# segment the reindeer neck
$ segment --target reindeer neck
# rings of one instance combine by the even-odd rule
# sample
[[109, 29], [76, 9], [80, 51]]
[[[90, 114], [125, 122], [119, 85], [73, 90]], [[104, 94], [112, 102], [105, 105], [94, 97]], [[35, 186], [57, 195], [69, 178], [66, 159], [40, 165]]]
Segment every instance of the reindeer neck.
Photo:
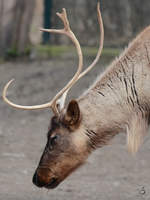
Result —
[[90, 138], [92, 148], [100, 147], [106, 144], [110, 139], [121, 131], [125, 129], [125, 116], [122, 114], [123, 108], [121, 108], [121, 103], [119, 106], [119, 101], [117, 100], [118, 96], [117, 98], [116, 96], [116, 100], [112, 100], [112, 97], [110, 93], [106, 95], [99, 91], [99, 92], [94, 88], [92, 88], [87, 94], [79, 99], [79, 104], [82, 115], [82, 120], [83, 126], [85, 130], [85, 134]]
[[[110, 139], [121, 131], [125, 131], [128, 124], [130, 124], [130, 121], [134, 113], [144, 112], [144, 108], [143, 105], [150, 103], [150, 102], [143, 102], [143, 99], [150, 99], [149, 87], [146, 87], [147, 84], [144, 75], [146, 74], [147, 78], [150, 77], [149, 63], [148, 46], [150, 47], [150, 38], [149, 40], [150, 26], [145, 31], [138, 36], [129, 46], [118, 59], [116, 59], [106, 71], [100, 76], [96, 82], [84, 95], [79, 98], [79, 104], [81, 111], [83, 120], [82, 121], [86, 133], [93, 141], [93, 145], [98, 146], [102, 146], [106, 144]], [[142, 86], [145, 84], [145, 88]], [[144, 97], [147, 96], [148, 98]]]

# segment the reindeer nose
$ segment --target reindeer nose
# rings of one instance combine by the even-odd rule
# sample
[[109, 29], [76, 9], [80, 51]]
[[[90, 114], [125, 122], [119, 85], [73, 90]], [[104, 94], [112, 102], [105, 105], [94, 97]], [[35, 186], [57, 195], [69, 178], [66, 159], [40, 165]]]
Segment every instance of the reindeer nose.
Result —
[[34, 184], [39, 187], [44, 187], [48, 186], [52, 181], [53, 183], [55, 178], [51, 175], [50, 176], [49, 169], [45, 168], [40, 168], [36, 170], [34, 175], [33, 178], [33, 184]]
[[37, 169], [39, 170], [36, 170], [32, 180], [33, 184], [37, 186], [38, 187], [44, 187], [48, 189], [52, 189], [56, 187], [58, 187], [56, 186], [60, 183], [59, 182], [57, 177], [53, 176], [50, 177], [49, 174], [48, 174], [44, 172], [48, 172], [48, 169], [43, 169], [45, 170], [41, 169]]
[[33, 184], [37, 186], [38, 187], [44, 187], [46, 184], [40, 180], [40, 178], [37, 173], [36, 171], [35, 173], [32, 180]]

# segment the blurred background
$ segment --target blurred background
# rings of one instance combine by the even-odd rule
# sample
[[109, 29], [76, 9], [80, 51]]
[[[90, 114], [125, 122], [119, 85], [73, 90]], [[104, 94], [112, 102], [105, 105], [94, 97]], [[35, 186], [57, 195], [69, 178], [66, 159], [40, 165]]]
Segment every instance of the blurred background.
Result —
[[[149, 157], [150, 147], [150, 141], [148, 136], [140, 150], [135, 156], [131, 156], [126, 149], [126, 138], [124, 134], [120, 134], [114, 139], [110, 145], [98, 150], [90, 156], [86, 164], [64, 181], [57, 189], [47, 192], [47, 190], [36, 188], [32, 183], [32, 177], [44, 148], [46, 141], [46, 135], [52, 113], [50, 110], [27, 111], [15, 110], [4, 103], [0, 96], [0, 199], [7, 200], [46, 200], [51, 199], [74, 200], [78, 199], [87, 200], [150, 200], [150, 161]], [[99, 30], [96, 11], [97, 0], [29, 0], [0, 0], [0, 94], [4, 86], [10, 79], [15, 78], [13, 86], [9, 88], [8, 96], [12, 101], [25, 105], [31, 105], [43, 103], [49, 101], [70, 79], [76, 70], [78, 59], [74, 47], [68, 38], [58, 35], [43, 33], [39, 31], [39, 27], [52, 28], [59, 28], [64, 26], [56, 15], [57, 11], [61, 12], [62, 7], [66, 8], [71, 27], [73, 31], [76, 35], [82, 47], [84, 55], [84, 67], [86, 67], [92, 62], [96, 55], [98, 47], [99, 37]], [[72, 98], [76, 98], [91, 85], [98, 75], [103, 72], [112, 60], [119, 55], [132, 39], [150, 23], [150, 0], [101, 0], [101, 9], [104, 25], [105, 35], [103, 52], [99, 62], [92, 71], [85, 76], [71, 90], [68, 97], [67, 102]]]
[[[31, 50], [33, 45], [45, 44], [58, 45], [63, 44], [67, 44], [70, 42], [68, 40], [59, 36], [54, 34], [50, 35], [46, 33], [42, 34], [39, 30], [40, 27], [50, 28], [55, 27], [60, 27], [61, 21], [57, 18], [55, 13], [65, 7], [67, 10], [70, 22], [72, 29], [76, 34], [80, 40], [80, 43], [84, 46], [97, 46], [97, 34], [99, 30], [97, 24], [96, 8], [97, 0], [79, 0], [73, 1], [67, 0], [63, 1], [57, 0], [30, 0], [30, 2], [23, 0], [11, 0], [7, 1], [3, 0], [0, 0], [0, 55], [5, 55], [7, 54], [11, 56], [11, 54], [17, 55], [24, 54], [29, 54]], [[150, 0], [111, 0], [113, 1], [106, 0], [101, 1], [101, 9], [104, 23], [105, 33], [105, 47], [122, 47], [128, 43], [130, 39], [134, 37], [138, 32], [149, 24], [149, 20], [150, 14], [149, 10], [150, 6]]]

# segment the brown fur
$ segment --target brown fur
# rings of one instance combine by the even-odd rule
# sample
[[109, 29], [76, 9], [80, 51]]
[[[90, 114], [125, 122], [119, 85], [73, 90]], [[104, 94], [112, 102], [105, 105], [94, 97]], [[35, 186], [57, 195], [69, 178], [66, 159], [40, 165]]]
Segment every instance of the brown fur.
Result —
[[60, 117], [54, 117], [51, 123], [51, 127], [48, 134], [48, 140], [40, 162], [33, 179], [34, 184], [40, 187], [53, 188], [59, 184], [63, 180], [74, 170], [84, 163], [90, 153], [98, 147], [101, 147], [105, 145], [117, 134], [121, 132], [127, 133], [127, 143], [129, 151], [135, 153], [143, 140], [143, 137], [147, 132], [150, 117], [150, 59], [149, 55], [150, 43], [150, 27], [147, 27], [129, 46], [110, 66], [97, 80], [91, 88], [76, 101], [74, 100], [70, 102], [66, 110], [61, 113]]

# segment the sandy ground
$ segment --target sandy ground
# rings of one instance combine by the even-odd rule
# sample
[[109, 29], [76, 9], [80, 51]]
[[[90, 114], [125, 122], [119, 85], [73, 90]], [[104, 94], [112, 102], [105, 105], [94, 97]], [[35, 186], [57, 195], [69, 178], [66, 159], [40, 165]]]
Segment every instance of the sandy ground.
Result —
[[[86, 164], [69, 177], [54, 190], [49, 190], [36, 188], [32, 183], [32, 177], [37, 165], [46, 142], [46, 134], [51, 115], [50, 110], [34, 111], [24, 111], [16, 110], [6, 105], [0, 98], [0, 186], [0, 200], [59, 200], [79, 200], [77, 199], [87, 200], [150, 200], [150, 137], [148, 136], [139, 152], [135, 156], [131, 156], [126, 149], [126, 139], [124, 134], [121, 134], [114, 139], [111, 145], [105, 147], [98, 150], [90, 156]], [[69, 59], [65, 60], [61, 58], [56, 60], [20, 63], [8, 63], [0, 65], [0, 93], [6, 82], [12, 78], [16, 78], [15, 86], [9, 90], [9, 98], [18, 103], [29, 105], [41, 103], [49, 100], [71, 77], [76, 66], [73, 59]], [[88, 87], [103, 68], [102, 66], [98, 66], [91, 72], [72, 89], [69, 99], [77, 97]]]

